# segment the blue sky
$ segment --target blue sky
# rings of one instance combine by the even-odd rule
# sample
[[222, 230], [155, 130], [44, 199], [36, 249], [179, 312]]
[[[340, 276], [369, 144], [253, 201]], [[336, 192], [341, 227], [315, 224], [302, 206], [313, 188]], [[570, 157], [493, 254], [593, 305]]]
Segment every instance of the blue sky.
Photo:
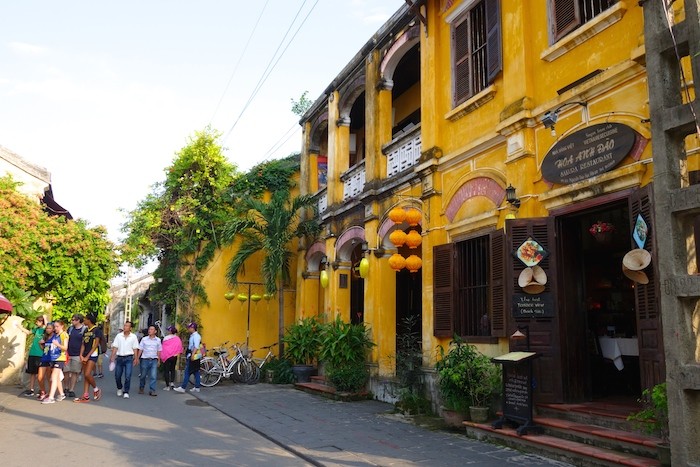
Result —
[[[152, 184], [164, 178], [163, 171], [193, 132], [209, 125], [225, 134], [226, 156], [244, 170], [263, 160], [282, 157], [300, 148], [301, 134], [289, 101], [307, 91], [314, 101], [378, 28], [405, 3], [401, 0], [210, 0], [200, 1], [168, 0], [123, 0], [119, 2], [24, 0], [0, 3], [0, 145], [51, 171], [55, 198], [75, 216], [108, 227], [111, 239], [119, 239], [118, 227], [124, 220], [118, 208], [131, 209], [149, 192]], [[242, 116], [238, 118], [270, 62], [274, 63], [284, 47], [288, 47]]]

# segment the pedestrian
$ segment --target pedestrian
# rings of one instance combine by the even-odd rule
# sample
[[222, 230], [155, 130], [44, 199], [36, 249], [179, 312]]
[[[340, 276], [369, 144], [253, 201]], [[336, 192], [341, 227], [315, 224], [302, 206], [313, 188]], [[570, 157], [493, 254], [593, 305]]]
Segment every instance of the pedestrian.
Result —
[[[123, 331], [115, 336], [112, 346], [110, 364], [116, 362], [115, 369], [115, 377], [117, 388], [117, 396], [125, 399], [129, 398], [130, 385], [133, 366], [138, 365], [138, 353], [139, 343], [135, 334], [131, 332], [132, 325], [131, 321], [125, 321]], [[124, 380], [122, 384], [122, 375], [124, 375]]]
[[[39, 369], [43, 352], [40, 343], [43, 337], [45, 328], [45, 319], [42, 315], [35, 319], [35, 327], [31, 330], [27, 330], [18, 323], [16, 324], [17, 328], [27, 335], [33, 336], [28, 355], [25, 372], [30, 376], [29, 387], [21, 394], [27, 397], [34, 397], [35, 393], [34, 388], [38, 378]], [[45, 392], [43, 380], [39, 380], [38, 385], [40, 392]]]
[[82, 371], [82, 364], [80, 356], [80, 351], [83, 340], [84, 333], [87, 329], [83, 322], [85, 317], [81, 314], [74, 314], [67, 332], [69, 338], [67, 354], [68, 356], [64, 371], [66, 379], [65, 384], [67, 397], [75, 398], [76, 396], [74, 391], [78, 378]]
[[188, 344], [186, 356], [186, 364], [184, 378], [181, 386], [172, 389], [177, 392], [184, 393], [186, 390], [189, 380], [190, 374], [193, 374], [195, 378], [195, 385], [191, 390], [191, 392], [200, 392], [200, 361], [202, 356], [201, 353], [201, 337], [197, 330], [197, 324], [192, 322], [187, 325], [187, 329], [190, 334]]
[[156, 326], [150, 325], [147, 330], [147, 335], [140, 340], [139, 347], [140, 375], [139, 394], [143, 394], [145, 389], [146, 378], [149, 378], [149, 396], [157, 396], [156, 388], [157, 380], [157, 370], [161, 360], [162, 345], [161, 341], [156, 335]]
[[97, 386], [93, 374], [94, 369], [99, 356], [99, 349], [100, 343], [104, 338], [101, 330], [96, 324], [97, 316], [93, 313], [89, 313], [84, 317], [84, 322], [87, 328], [84, 333], [80, 353], [80, 358], [82, 366], [83, 382], [83, 395], [74, 399], [75, 402], [90, 402], [89, 389], [93, 386], [93, 397], [96, 401], [100, 399], [101, 395], [101, 391]]
[[51, 358], [49, 350], [52, 348], [50, 344], [54, 335], [54, 324], [50, 322], [46, 324], [43, 335], [39, 343], [43, 352], [42, 355], [38, 374], [39, 384], [42, 389], [38, 397], [38, 401], [42, 401], [48, 397], [47, 392], [42, 388], [45, 388], [45, 381], [50, 380], [51, 370]]
[[166, 386], [162, 389], [167, 390], [174, 388], [176, 363], [178, 357], [183, 351], [182, 341], [177, 334], [177, 329], [174, 325], [170, 325], [166, 330], [170, 333], [162, 340], [162, 347], [161, 358], [163, 361], [165, 382]]
[[95, 375], [94, 373], [95, 378], [103, 378], [104, 374], [103, 373], [103, 361], [106, 357], [106, 353], [108, 348], [107, 343], [107, 337], [104, 332], [104, 325], [99, 326], [101, 334], [102, 334], [102, 338], [100, 342], [99, 353], [100, 354], [97, 360]]
[[[40, 402], [43, 404], [52, 404], [58, 401], [63, 401], [66, 397], [63, 384], [64, 375], [63, 371], [67, 358], [67, 351], [69, 338], [64, 328], [64, 323], [61, 319], [54, 322], [54, 333], [49, 344], [50, 346], [49, 351], [51, 371], [51, 378], [50, 389], [47, 397]], [[58, 396], [54, 397], [58, 390]]]

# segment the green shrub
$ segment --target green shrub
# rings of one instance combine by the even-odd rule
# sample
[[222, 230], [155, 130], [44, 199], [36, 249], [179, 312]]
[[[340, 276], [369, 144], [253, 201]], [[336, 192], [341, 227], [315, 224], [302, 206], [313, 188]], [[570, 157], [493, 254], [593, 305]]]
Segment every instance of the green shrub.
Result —
[[285, 349], [284, 356], [294, 365], [313, 365], [318, 357], [321, 346], [321, 341], [320, 336], [324, 327], [314, 316], [300, 319], [297, 323], [288, 327], [284, 339]]
[[320, 343], [320, 350], [319, 359], [327, 363], [329, 366], [338, 368], [350, 363], [365, 362], [369, 351], [375, 344], [371, 340], [369, 336], [369, 331], [364, 323], [355, 324], [343, 322], [338, 316], [334, 321], [327, 324], [321, 328]]
[[364, 361], [359, 362], [349, 362], [343, 365], [337, 366], [329, 366], [326, 371], [326, 378], [338, 391], [345, 392], [357, 392], [364, 388], [369, 378], [369, 373]]
[[275, 357], [263, 366], [263, 371], [269, 370], [273, 371], [274, 375], [272, 381], [269, 381], [273, 384], [290, 384], [294, 382], [294, 376], [292, 372], [292, 365], [287, 359], [279, 359]]

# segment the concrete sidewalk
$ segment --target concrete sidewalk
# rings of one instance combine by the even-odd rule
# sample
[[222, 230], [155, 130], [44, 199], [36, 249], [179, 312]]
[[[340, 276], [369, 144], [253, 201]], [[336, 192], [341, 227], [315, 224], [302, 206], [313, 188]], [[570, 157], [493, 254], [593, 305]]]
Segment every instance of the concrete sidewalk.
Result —
[[393, 405], [376, 401], [338, 402], [297, 390], [291, 386], [262, 384], [246, 385], [223, 382], [213, 388], [204, 388], [195, 396], [242, 424], [316, 465], [331, 466], [367, 465], [396, 466], [428, 465], [433, 466], [456, 466], [460, 465], [500, 466], [504, 464], [538, 466], [563, 466], [568, 464], [469, 439], [464, 434], [430, 429], [415, 425], [401, 416], [392, 414]]

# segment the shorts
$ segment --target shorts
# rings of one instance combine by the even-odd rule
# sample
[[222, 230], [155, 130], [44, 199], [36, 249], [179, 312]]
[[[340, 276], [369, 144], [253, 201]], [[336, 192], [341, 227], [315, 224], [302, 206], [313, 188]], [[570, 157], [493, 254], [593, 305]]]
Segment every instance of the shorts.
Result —
[[41, 365], [41, 357], [39, 356], [29, 356], [27, 362], [27, 366], [26, 373], [29, 374], [38, 374], [38, 370]]
[[64, 372], [68, 372], [79, 373], [82, 371], [82, 363], [79, 356], [70, 356], [69, 360], [65, 366]]
[[[97, 356], [92, 356], [88, 358], [88, 361], [97, 362], [98, 358]], [[87, 363], [86, 361], [85, 363]]]
[[65, 364], [65, 362], [61, 361], [51, 361], [49, 365], [51, 368], [62, 369], [64, 368]]

